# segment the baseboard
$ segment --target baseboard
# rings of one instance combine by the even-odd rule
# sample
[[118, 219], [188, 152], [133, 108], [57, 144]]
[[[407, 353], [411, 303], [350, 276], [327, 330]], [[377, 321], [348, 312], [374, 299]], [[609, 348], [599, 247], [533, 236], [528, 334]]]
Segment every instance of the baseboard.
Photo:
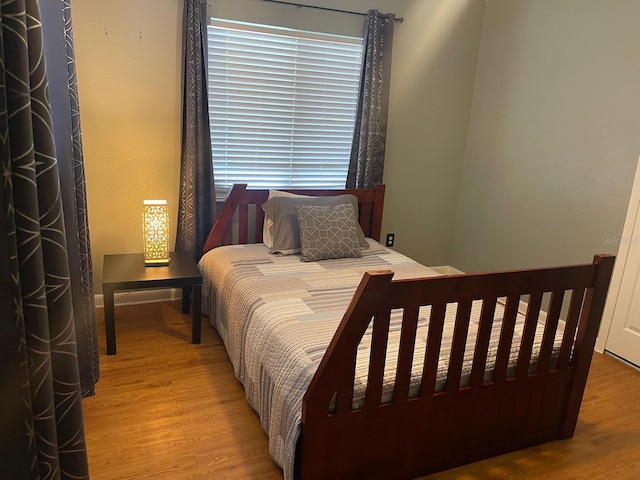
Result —
[[640, 372], [640, 366], [635, 364], [616, 354], [610, 351], [605, 349], [603, 353], [616, 359], [636, 370]]
[[[114, 296], [115, 305], [128, 305], [150, 303], [177, 300], [182, 298], [182, 290], [177, 288], [166, 288], [168, 289], [139, 290], [116, 292]], [[95, 304], [97, 308], [104, 308], [104, 299], [103, 294], [95, 294]]]

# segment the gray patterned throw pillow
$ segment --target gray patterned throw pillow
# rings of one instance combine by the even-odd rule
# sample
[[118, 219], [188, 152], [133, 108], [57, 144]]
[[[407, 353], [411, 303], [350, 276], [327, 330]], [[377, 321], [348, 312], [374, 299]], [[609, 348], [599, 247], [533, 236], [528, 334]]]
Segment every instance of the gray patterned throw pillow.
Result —
[[313, 206], [295, 205], [300, 230], [301, 248], [302, 257], [303, 261], [315, 261], [329, 259], [362, 257], [359, 241], [354, 207], [350, 204], [342, 204], [333, 206]]
[[[301, 253], [300, 229], [295, 208], [297, 206], [335, 206], [341, 204], [353, 204], [356, 220], [358, 211], [358, 200], [354, 195], [348, 194], [334, 196], [328, 196], [296, 197], [292, 198], [279, 196], [271, 198], [261, 207], [265, 213], [265, 219], [271, 219], [273, 223], [272, 242], [269, 248], [270, 253], [278, 253], [286, 255]], [[357, 231], [361, 249], [370, 247], [358, 223]]]

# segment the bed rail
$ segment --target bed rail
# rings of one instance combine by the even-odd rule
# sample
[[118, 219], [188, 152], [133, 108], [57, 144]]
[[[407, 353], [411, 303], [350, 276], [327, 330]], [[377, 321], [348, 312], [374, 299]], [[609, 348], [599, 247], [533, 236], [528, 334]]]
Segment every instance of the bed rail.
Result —
[[[592, 264], [555, 268], [394, 281], [390, 271], [367, 273], [362, 280], [304, 397], [302, 419], [302, 475], [304, 479], [327, 478], [412, 478], [551, 440], [571, 437], [574, 432], [614, 262], [614, 256], [596, 254]], [[394, 389], [390, 403], [382, 403], [381, 397], [390, 313], [396, 309], [404, 310]], [[409, 398], [409, 386], [419, 308], [428, 305], [432, 307], [419, 395]], [[354, 373], [358, 345], [371, 322], [373, 327], [369, 372], [364, 405], [354, 408]], [[446, 307], [457, 303], [453, 337], [444, 389], [435, 388]], [[483, 301], [469, 381], [460, 386], [472, 301]], [[487, 350], [498, 298], [506, 298], [496, 359], [490, 380], [486, 375]], [[528, 299], [516, 368], [508, 368], [514, 326], [522, 298]], [[543, 306], [546, 313], [546, 324], [534, 372], [530, 370], [535, 329]], [[552, 358], [553, 343], [562, 312], [565, 322], [561, 345]]]
[[[262, 243], [262, 229], [264, 221], [264, 213], [261, 207], [268, 199], [269, 190], [263, 189], [247, 189], [247, 184], [235, 184], [229, 194], [217, 216], [203, 249], [203, 253], [219, 246], [233, 244]], [[359, 223], [365, 235], [378, 241], [380, 240], [385, 189], [385, 185], [377, 185], [373, 188], [333, 190], [318, 190], [302, 189], [285, 191], [302, 195], [323, 196], [332, 196], [346, 194], [352, 194], [358, 198], [359, 206]]]

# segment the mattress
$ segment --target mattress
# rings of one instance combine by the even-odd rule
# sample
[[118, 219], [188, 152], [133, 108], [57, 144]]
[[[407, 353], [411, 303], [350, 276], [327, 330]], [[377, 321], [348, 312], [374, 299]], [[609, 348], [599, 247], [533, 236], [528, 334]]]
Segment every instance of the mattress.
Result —
[[[360, 258], [302, 262], [299, 255], [281, 256], [270, 254], [263, 244], [237, 245], [216, 248], [204, 255], [199, 264], [203, 277], [203, 310], [221, 336], [238, 379], [244, 386], [247, 399], [259, 415], [263, 428], [268, 433], [270, 456], [282, 467], [285, 479], [292, 479], [296, 444], [300, 431], [302, 398], [323, 356], [364, 273], [376, 270], [390, 270], [394, 272], [394, 280], [435, 276], [440, 274], [368, 238], [370, 245]], [[391, 318], [382, 401], [392, 393], [401, 329], [402, 311], [393, 311]], [[417, 394], [422, 373], [430, 307], [423, 307], [420, 311], [410, 394]], [[364, 395], [372, 330], [369, 326], [358, 350], [353, 404], [359, 407]], [[436, 389], [444, 389], [456, 310], [454, 304], [447, 311], [438, 370]], [[473, 302], [461, 383], [468, 382], [481, 306], [481, 302]], [[496, 308], [486, 367], [486, 377], [490, 378], [497, 351], [504, 306], [500, 301]], [[517, 321], [511, 349], [510, 370], [514, 368], [524, 320], [521, 314]], [[537, 328], [532, 358], [536, 358], [542, 338], [543, 328]], [[561, 335], [557, 334], [555, 346], [559, 345]]]

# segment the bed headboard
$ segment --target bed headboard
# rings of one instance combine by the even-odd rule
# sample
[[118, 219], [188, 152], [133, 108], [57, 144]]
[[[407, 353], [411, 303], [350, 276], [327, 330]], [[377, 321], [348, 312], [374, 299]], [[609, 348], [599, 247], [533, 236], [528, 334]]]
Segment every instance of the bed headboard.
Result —
[[[261, 207], [267, 200], [269, 195], [269, 189], [247, 189], [247, 184], [235, 184], [229, 194], [217, 216], [203, 249], [203, 253], [219, 246], [233, 244], [261, 243], [264, 219], [264, 213]], [[359, 223], [365, 235], [378, 241], [380, 240], [385, 189], [385, 185], [377, 185], [373, 188], [332, 190], [311, 190], [307, 189], [293, 190], [284, 190], [290, 193], [315, 196], [332, 196], [344, 194], [351, 194], [357, 197], [359, 205]]]

